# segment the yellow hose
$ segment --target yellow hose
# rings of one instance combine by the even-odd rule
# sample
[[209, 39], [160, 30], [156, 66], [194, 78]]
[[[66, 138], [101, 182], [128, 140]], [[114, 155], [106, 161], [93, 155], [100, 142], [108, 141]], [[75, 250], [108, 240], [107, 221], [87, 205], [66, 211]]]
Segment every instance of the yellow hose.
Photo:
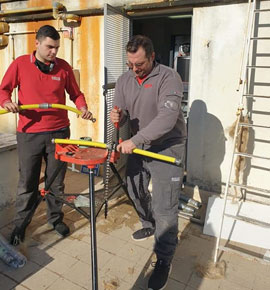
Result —
[[[176, 158], [148, 151], [136, 148], [136, 149], [133, 150], [133, 153], [141, 155], [155, 159], [159, 160], [164, 161], [178, 165], [182, 164], [181, 163], [181, 160], [177, 159]], [[102, 148], [107, 149], [105, 148], [110, 148], [110, 145], [105, 144], [105, 143], [89, 141], [81, 140], [61, 139], [53, 139], [52, 142], [56, 144], [68, 144], [79, 145], [97, 147]]]
[[[30, 109], [38, 109], [39, 107], [39, 105], [38, 104], [35, 104], [31, 105], [23, 105], [19, 106], [20, 111], [21, 110]], [[1, 111], [0, 109], [0, 114], [5, 114], [10, 112], [4, 109], [2, 109]]]
[[81, 111], [78, 110], [78, 109], [68, 106], [60, 104], [51, 104], [51, 108], [56, 108], [68, 110], [73, 112], [79, 115], [81, 115]]
[[[79, 115], [83, 114], [82, 113], [81, 111], [75, 108], [61, 104], [54, 104], [42, 103], [44, 104], [39, 104], [23, 105], [19, 106], [20, 111], [21, 110], [30, 109], [44, 109], [55, 108], [62, 109], [66, 110], [71, 111]], [[0, 114], [5, 114], [10, 112], [2, 108], [2, 110], [0, 110]], [[94, 118], [92, 118], [91, 121], [94, 122], [97, 120]]]

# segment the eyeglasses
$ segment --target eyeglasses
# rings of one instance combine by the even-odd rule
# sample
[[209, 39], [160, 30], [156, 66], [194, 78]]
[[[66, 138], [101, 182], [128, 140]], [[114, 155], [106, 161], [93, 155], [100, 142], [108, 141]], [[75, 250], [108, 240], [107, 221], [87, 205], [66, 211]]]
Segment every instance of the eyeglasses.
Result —
[[137, 63], [133, 64], [129, 62], [128, 62], [125, 64], [129, 67], [127, 68], [133, 69], [133, 67], [140, 68], [147, 62], [145, 61], [141, 63]]

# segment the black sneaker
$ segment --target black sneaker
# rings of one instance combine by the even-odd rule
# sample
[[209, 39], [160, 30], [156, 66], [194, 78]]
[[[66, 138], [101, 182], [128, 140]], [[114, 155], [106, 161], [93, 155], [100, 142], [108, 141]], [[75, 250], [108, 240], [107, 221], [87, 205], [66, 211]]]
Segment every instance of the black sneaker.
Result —
[[63, 237], [67, 236], [70, 232], [70, 230], [68, 226], [63, 222], [59, 222], [55, 225], [54, 226], [54, 230], [62, 237]]
[[151, 228], [143, 228], [133, 233], [132, 236], [133, 240], [137, 241], [141, 241], [146, 239], [154, 235], [155, 229]]
[[170, 274], [172, 266], [170, 263], [166, 263], [166, 261], [159, 259], [158, 259], [156, 263], [154, 263], [155, 267], [149, 279], [148, 286], [148, 290], [160, 290], [165, 288], [167, 284], [168, 278]]
[[21, 228], [20, 228], [16, 226], [12, 232], [10, 238], [10, 244], [14, 246], [16, 246], [23, 242], [25, 237], [25, 229]]

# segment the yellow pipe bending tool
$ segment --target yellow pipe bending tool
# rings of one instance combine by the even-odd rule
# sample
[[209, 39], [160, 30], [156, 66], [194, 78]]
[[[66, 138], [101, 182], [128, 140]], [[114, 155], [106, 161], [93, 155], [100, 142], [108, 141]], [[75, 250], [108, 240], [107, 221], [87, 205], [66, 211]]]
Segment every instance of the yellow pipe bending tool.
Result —
[[[83, 114], [78, 109], [68, 106], [60, 104], [52, 104], [44, 103], [42, 104], [37, 104], [23, 105], [19, 106], [20, 111], [21, 110], [32, 109], [43, 109], [56, 108], [71, 111], [79, 115]], [[136, 149], [133, 150], [133, 153], [152, 158], [159, 160], [168, 162], [180, 166], [181, 164], [181, 160], [168, 156], [136, 148]], [[89, 146], [107, 149], [111, 149], [111, 145], [108, 145], [104, 143], [81, 140], [59, 139], [54, 139], [53, 141], [54, 143], [65, 144], [71, 144]], [[4, 109], [0, 110], [0, 114], [5, 114], [10, 112]], [[92, 122], [96, 122], [96, 121], [95, 117], [91, 119]]]
[[[23, 105], [19, 106], [20, 111], [21, 110], [32, 109], [44, 109], [55, 108], [62, 109], [66, 110], [71, 111], [81, 116], [82, 112], [75, 108], [61, 104], [54, 104], [42, 103], [44, 104], [39, 104]], [[8, 113], [10, 112], [4, 109], [2, 110], [0, 110], [0, 114], [3, 114]], [[97, 120], [94, 118], [89, 119], [94, 123]]]
[[[61, 139], [53, 139], [52, 142], [56, 144], [67, 144], [78, 145], [95, 147], [107, 149], [111, 149], [111, 145], [105, 144], [105, 143], [89, 141], [81, 140]], [[181, 160], [177, 159], [176, 158], [152, 152], [136, 148], [136, 149], [133, 150], [133, 153], [141, 155], [159, 160], [164, 161], [175, 164], [175, 165], [180, 166], [181, 164]]]

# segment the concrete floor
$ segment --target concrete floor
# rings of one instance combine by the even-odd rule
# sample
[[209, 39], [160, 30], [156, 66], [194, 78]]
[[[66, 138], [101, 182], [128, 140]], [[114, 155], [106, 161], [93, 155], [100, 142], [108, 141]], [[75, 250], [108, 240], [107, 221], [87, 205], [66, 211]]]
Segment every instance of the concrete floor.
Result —
[[[16, 270], [7, 266], [0, 261], [0, 290], [14, 289], [19, 290], [25, 289], [36, 290], [44, 289], [51, 290], [76, 290], [91, 289], [90, 230], [88, 220], [69, 207], [64, 206], [65, 220], [71, 229], [71, 235], [64, 239], [60, 238], [46, 223], [45, 203], [43, 201], [36, 212], [33, 220], [27, 230], [26, 241], [19, 249], [29, 258], [27, 264], [22, 268]], [[217, 268], [211, 268], [215, 246], [215, 238], [203, 235], [203, 227], [192, 223], [185, 219], [179, 218], [179, 243], [174, 257], [172, 270], [166, 290], [214, 290], [218, 289], [231, 290], [263, 290], [270, 289], [270, 265], [248, 260], [234, 253], [223, 253]], [[132, 232], [140, 227], [137, 216], [128, 199], [123, 195], [111, 201], [107, 220], [101, 212], [97, 220], [97, 230], [99, 289], [112, 290], [116, 289], [123, 290], [133, 290], [146, 289], [147, 281], [152, 268], [151, 262], [155, 260], [152, 250], [154, 238], [150, 238], [146, 241], [136, 242], [131, 239]], [[88, 176], [86, 175], [69, 171], [66, 178], [66, 192], [72, 193], [88, 191]], [[8, 238], [11, 230], [11, 224], [1, 228], [0, 232]], [[254, 247], [248, 251], [263, 251]]]

